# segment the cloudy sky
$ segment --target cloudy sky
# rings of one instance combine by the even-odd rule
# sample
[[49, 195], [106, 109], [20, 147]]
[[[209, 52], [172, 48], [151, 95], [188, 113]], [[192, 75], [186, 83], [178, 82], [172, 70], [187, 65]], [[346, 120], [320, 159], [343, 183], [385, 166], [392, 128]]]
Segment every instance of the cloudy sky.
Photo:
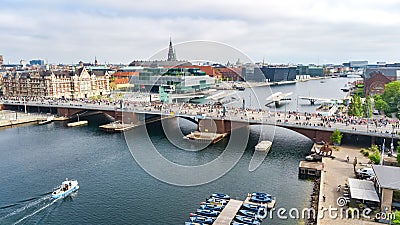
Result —
[[82, 1], [26, 0], [0, 0], [0, 52], [6, 62], [17, 62], [21, 59], [29, 60], [35, 58], [47, 59], [51, 63], [76, 63], [80, 60], [87, 62], [93, 60], [95, 55], [100, 62], [128, 63], [134, 59], [146, 59], [167, 46], [171, 35], [174, 43], [196, 40], [208, 40], [227, 44], [241, 51], [255, 61], [262, 61], [263, 57], [267, 63], [339, 63], [351, 60], [369, 60], [372, 64], [377, 61], [400, 62], [400, 1], [396, 0], [214, 0], [191, 1], [165, 0], [154, 1], [130, 0], [86, 0]]

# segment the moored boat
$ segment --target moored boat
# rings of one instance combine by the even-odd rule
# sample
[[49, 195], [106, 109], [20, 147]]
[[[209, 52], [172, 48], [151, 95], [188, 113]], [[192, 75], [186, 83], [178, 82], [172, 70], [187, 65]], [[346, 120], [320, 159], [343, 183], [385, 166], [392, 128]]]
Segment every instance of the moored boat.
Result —
[[202, 216], [195, 214], [190, 214], [190, 220], [195, 223], [206, 224], [212, 224], [214, 221], [215, 220], [209, 217], [203, 216]]
[[268, 203], [272, 201], [272, 196], [268, 194], [265, 193], [255, 192], [251, 194], [250, 200], [251, 202], [260, 203]]
[[223, 199], [213, 197], [208, 199], [207, 198], [207, 202], [213, 204], [222, 205], [226, 205], [227, 203], [227, 201]]
[[259, 225], [260, 223], [260, 221], [259, 220], [254, 218], [250, 218], [245, 216], [236, 215], [234, 219], [239, 222], [245, 223], [246, 224]]
[[251, 218], [255, 218], [257, 215], [257, 213], [253, 211], [249, 210], [239, 210], [239, 213], [243, 215]]
[[258, 211], [261, 209], [259, 208], [264, 208], [265, 210], [265, 207], [263, 206], [258, 205], [254, 204], [250, 204], [246, 203], [242, 205], [242, 208], [245, 209], [254, 211]]
[[212, 217], [217, 217], [220, 213], [221, 212], [213, 210], [205, 209], [197, 209], [196, 213], [203, 216]]
[[229, 200], [230, 198], [230, 196], [222, 193], [214, 193], [210, 196], [216, 198]]
[[66, 178], [66, 180], [62, 182], [61, 186], [60, 186], [54, 190], [51, 196], [53, 199], [63, 198], [69, 195], [73, 192], [79, 189], [78, 182], [77, 180], [68, 180], [68, 178]]
[[205, 209], [220, 211], [223, 211], [221, 210], [225, 207], [219, 205], [209, 204], [202, 204], [201, 203], [200, 208]]

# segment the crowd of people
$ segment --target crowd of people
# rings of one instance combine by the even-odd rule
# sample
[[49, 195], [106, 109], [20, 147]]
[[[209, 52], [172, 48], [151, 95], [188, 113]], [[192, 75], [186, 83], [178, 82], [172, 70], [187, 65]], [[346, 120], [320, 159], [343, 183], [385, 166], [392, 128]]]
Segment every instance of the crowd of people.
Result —
[[194, 116], [202, 115], [216, 118], [220, 118], [240, 120], [253, 120], [261, 122], [271, 122], [271, 119], [278, 123], [291, 123], [303, 126], [326, 127], [328, 128], [337, 127], [337, 125], [348, 127], [355, 131], [362, 129], [368, 132], [374, 132], [387, 133], [396, 132], [400, 127], [400, 123], [398, 119], [392, 119], [385, 116], [370, 118], [355, 117], [339, 113], [332, 116], [323, 116], [315, 113], [290, 111], [286, 112], [275, 112], [264, 109], [255, 109], [232, 107], [228, 107], [222, 104], [210, 103], [203, 104], [183, 103], [164, 103], [157, 101], [143, 101], [144, 98], [134, 99], [136, 98], [116, 99], [107, 98], [99, 99], [59, 99], [40, 97], [6, 97], [2, 96], [0, 101], [25, 102], [35, 102], [39, 104], [45, 104], [54, 105], [67, 104], [73, 106], [103, 106], [107, 108], [111, 107], [115, 109], [133, 110], [156, 111], [168, 114], [182, 114]]

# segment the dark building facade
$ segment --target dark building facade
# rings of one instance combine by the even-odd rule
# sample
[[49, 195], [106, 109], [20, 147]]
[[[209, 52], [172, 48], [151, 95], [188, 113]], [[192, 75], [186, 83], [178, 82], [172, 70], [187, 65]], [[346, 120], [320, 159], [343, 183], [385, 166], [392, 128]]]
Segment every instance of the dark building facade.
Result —
[[267, 81], [271, 82], [290, 81], [294, 81], [296, 78], [296, 67], [281, 67], [267, 66], [263, 66], [261, 69]]
[[35, 65], [44, 66], [45, 65], [44, 60], [38, 59], [32, 59], [34, 60], [30, 60], [29, 64], [31, 65]]

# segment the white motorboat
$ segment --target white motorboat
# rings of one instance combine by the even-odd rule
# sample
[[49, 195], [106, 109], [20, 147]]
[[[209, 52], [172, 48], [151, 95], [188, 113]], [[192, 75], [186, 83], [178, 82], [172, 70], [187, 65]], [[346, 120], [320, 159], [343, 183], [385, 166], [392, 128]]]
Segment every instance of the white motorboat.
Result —
[[68, 178], [66, 178], [66, 180], [62, 182], [61, 186], [57, 187], [53, 192], [52, 194], [52, 198], [56, 199], [61, 198], [63, 198], [69, 195], [73, 192], [79, 189], [78, 182], [77, 180], [68, 180]]

